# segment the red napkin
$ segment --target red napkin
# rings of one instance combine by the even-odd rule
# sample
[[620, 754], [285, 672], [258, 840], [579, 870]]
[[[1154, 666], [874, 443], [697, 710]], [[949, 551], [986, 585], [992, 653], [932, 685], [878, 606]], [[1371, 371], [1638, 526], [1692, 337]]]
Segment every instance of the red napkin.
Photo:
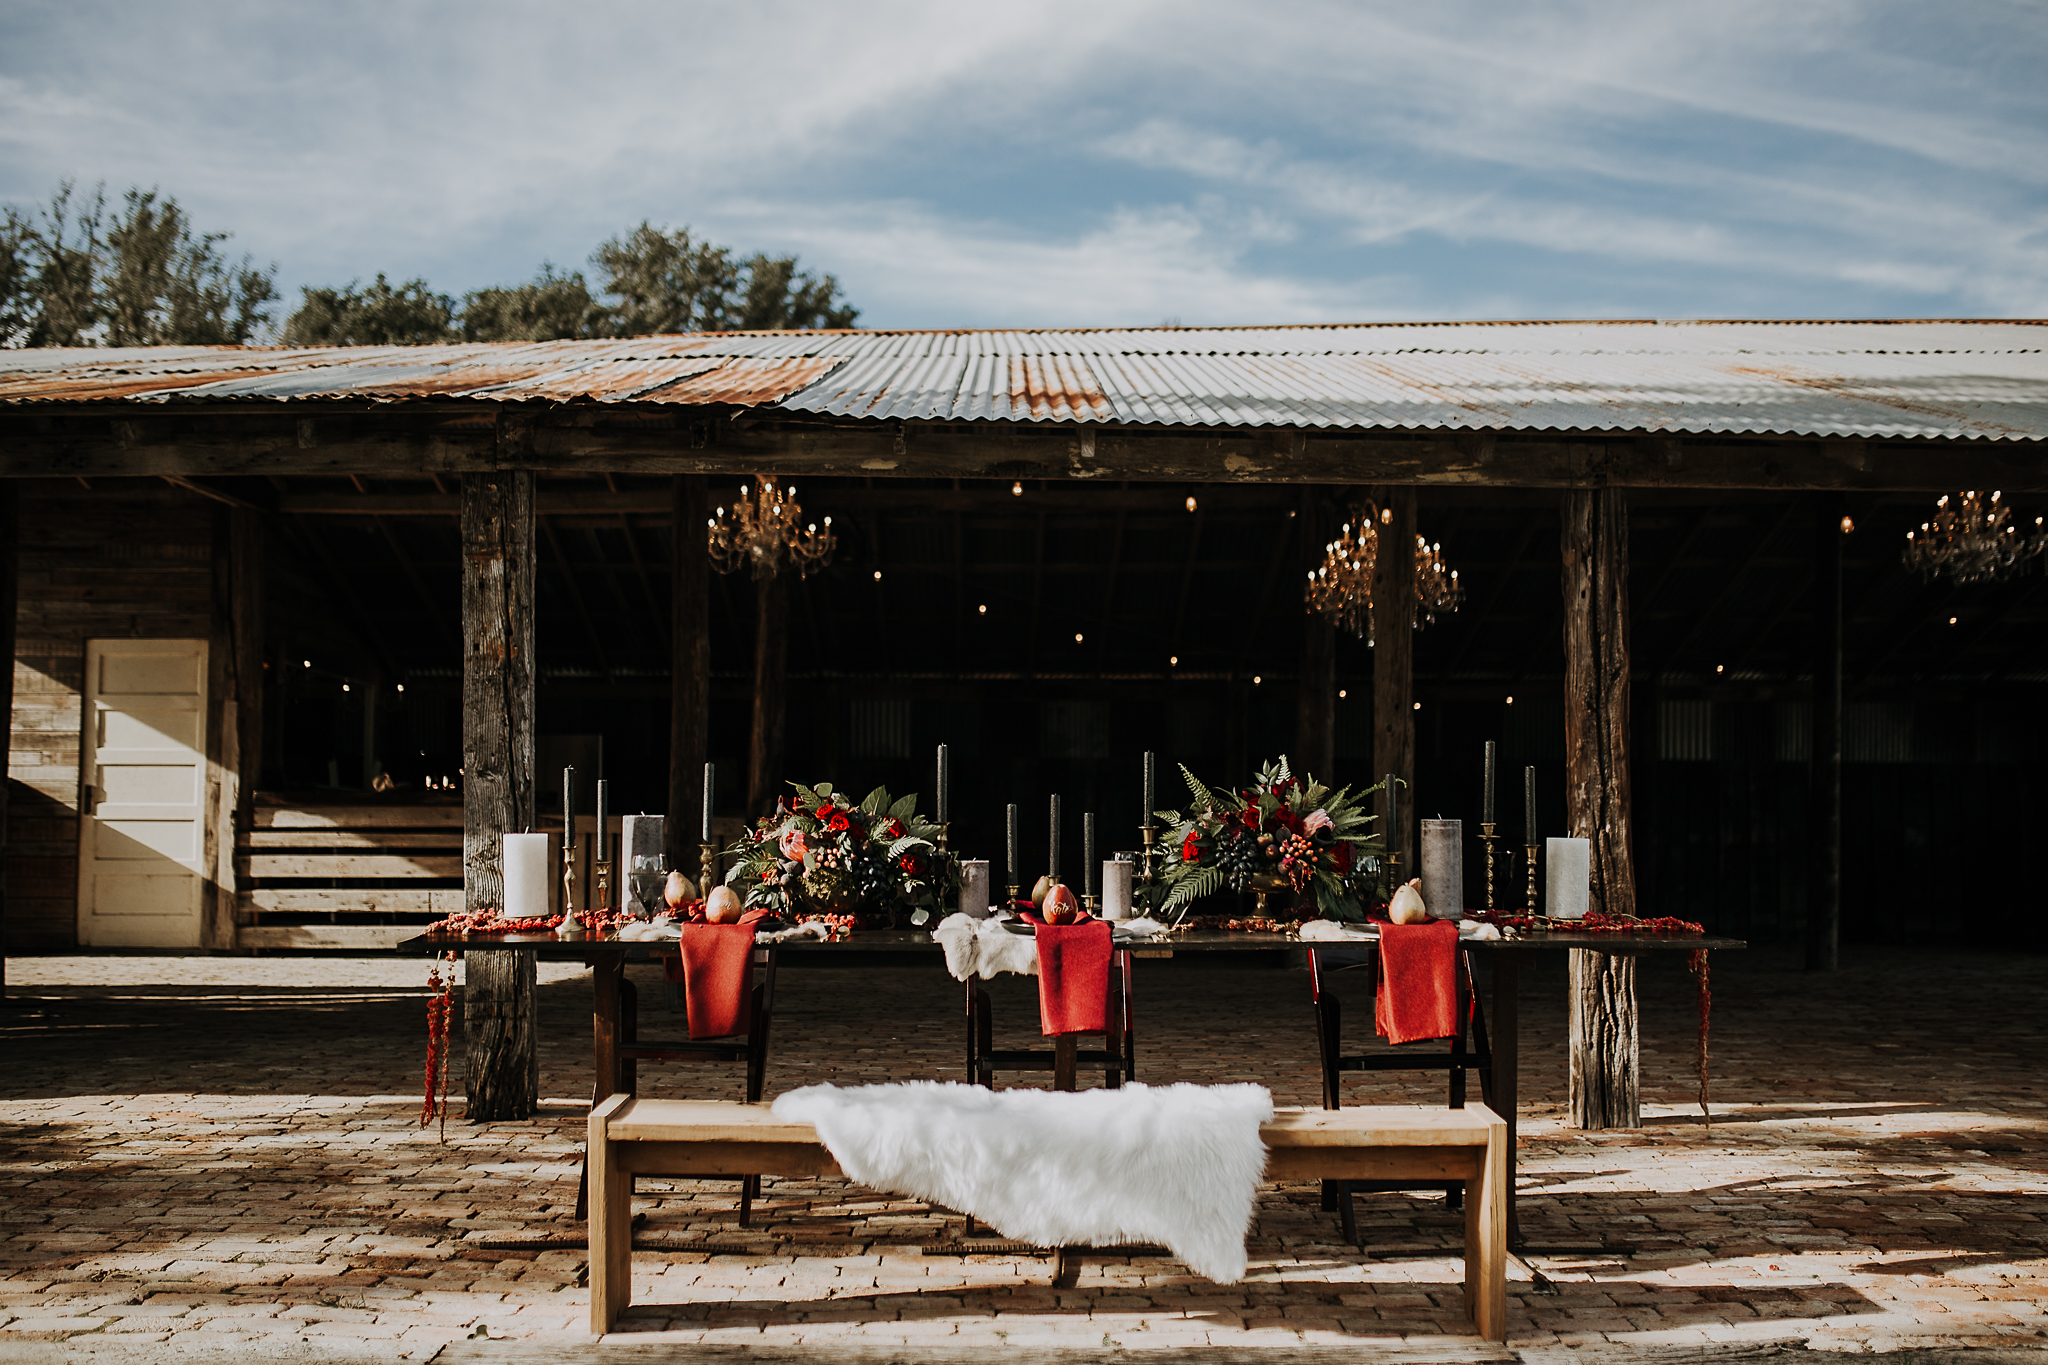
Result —
[[1106, 1030], [1106, 1003], [1109, 969], [1112, 956], [1111, 927], [1107, 921], [1094, 920], [1076, 925], [1037, 925], [1035, 932], [1043, 1035], [1048, 1037], [1066, 1033], [1099, 1033]]
[[687, 923], [681, 925], [680, 956], [665, 960], [667, 980], [684, 984], [689, 1037], [694, 1040], [738, 1035], [746, 1032], [755, 928], [749, 923], [726, 925]]
[[1456, 974], [1458, 967], [1458, 927], [1454, 921], [1438, 920], [1422, 924], [1400, 925], [1383, 922], [1379, 927], [1380, 979], [1375, 1008], [1375, 1023], [1378, 1034], [1394, 1044], [1453, 1037], [1458, 1032]]

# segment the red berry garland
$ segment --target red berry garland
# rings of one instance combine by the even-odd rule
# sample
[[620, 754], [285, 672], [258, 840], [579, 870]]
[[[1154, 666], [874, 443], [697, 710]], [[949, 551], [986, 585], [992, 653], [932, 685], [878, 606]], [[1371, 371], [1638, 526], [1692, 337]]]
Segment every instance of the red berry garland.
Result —
[[[450, 952], [432, 961], [428, 982], [429, 996], [427, 1010], [429, 1041], [425, 1072], [424, 1097], [419, 1126], [424, 1127], [435, 1120], [437, 1109], [437, 1087], [440, 1137], [444, 1143], [447, 1106], [447, 1060], [449, 1023], [451, 1012], [455, 954]], [[444, 961], [450, 965], [446, 977], [442, 977], [441, 966]]]

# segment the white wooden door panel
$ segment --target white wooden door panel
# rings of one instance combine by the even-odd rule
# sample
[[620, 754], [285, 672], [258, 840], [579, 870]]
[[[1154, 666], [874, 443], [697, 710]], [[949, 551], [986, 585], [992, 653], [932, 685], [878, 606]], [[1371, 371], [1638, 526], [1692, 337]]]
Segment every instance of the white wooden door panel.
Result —
[[200, 943], [206, 819], [205, 698], [207, 642], [200, 640], [96, 640], [87, 642], [85, 717], [86, 818], [82, 821], [78, 936], [82, 946], [198, 947]]

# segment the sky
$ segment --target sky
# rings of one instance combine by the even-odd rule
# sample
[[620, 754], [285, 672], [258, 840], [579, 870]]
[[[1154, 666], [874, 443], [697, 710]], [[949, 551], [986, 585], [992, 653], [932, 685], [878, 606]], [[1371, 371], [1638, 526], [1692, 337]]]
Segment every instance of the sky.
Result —
[[0, 202], [32, 210], [63, 180], [159, 188], [260, 263], [274, 262], [289, 307], [301, 286], [419, 277], [447, 293], [531, 279], [543, 262], [583, 270], [597, 244], [646, 220], [834, 274], [868, 327], [985, 327], [1567, 318], [2048, 316], [2048, 0], [1491, 3], [1365, 4], [1115, 0], [626, 3], [46, 3], [0, 0]]

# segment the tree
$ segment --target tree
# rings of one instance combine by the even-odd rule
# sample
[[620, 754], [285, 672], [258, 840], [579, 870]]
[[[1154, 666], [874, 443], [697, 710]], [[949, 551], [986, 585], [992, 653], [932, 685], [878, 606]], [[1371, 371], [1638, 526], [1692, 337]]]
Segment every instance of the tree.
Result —
[[265, 305], [278, 298], [270, 274], [254, 268], [246, 254], [238, 264], [227, 261], [218, 249], [229, 233], [193, 234], [185, 214], [172, 197], [158, 202], [157, 192], [130, 189], [125, 196], [126, 211], [106, 230], [105, 243], [107, 259], [100, 283], [101, 311], [109, 346], [137, 346], [172, 344], [247, 344], [271, 318]]
[[581, 272], [557, 276], [551, 264], [544, 264], [540, 275], [528, 284], [509, 288], [488, 288], [470, 293], [463, 302], [461, 327], [464, 339], [474, 341], [544, 341], [605, 335], [608, 311], [594, 299]]
[[293, 346], [416, 345], [440, 343], [460, 339], [455, 324], [458, 309], [452, 296], [434, 293], [423, 279], [414, 279], [393, 287], [381, 272], [367, 289], [354, 282], [344, 288], [304, 288], [301, 306], [288, 318], [283, 335], [284, 344]]
[[602, 292], [620, 300], [610, 311], [611, 334], [621, 336], [701, 331], [851, 327], [859, 312], [839, 297], [837, 279], [798, 271], [796, 258], [756, 254], [741, 264], [729, 249], [694, 240], [687, 227], [664, 231], [645, 221], [629, 234], [606, 241], [591, 257], [602, 273]]
[[37, 346], [247, 344], [271, 324], [267, 303], [277, 299], [273, 270], [258, 269], [247, 255], [233, 263], [219, 250], [228, 233], [196, 234], [176, 200], [153, 190], [129, 189], [123, 210], [109, 221], [101, 189], [85, 200], [67, 180], [33, 220], [8, 209], [0, 229], [0, 344]]

